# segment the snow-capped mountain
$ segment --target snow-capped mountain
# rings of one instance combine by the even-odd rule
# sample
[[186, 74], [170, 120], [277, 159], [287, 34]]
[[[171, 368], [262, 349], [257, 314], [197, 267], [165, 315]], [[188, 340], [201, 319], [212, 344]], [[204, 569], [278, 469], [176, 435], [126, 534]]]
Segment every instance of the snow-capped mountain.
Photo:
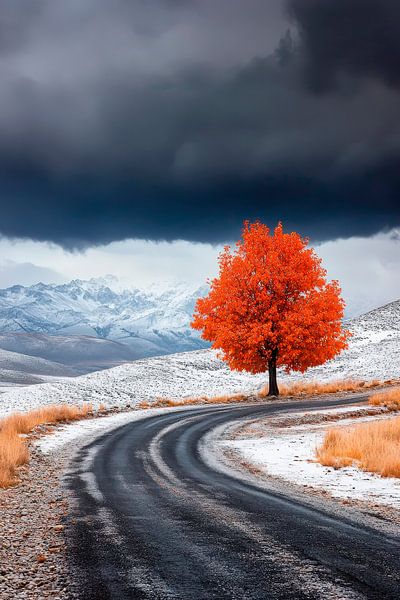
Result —
[[[76, 279], [63, 285], [47, 285], [40, 283], [27, 287], [17, 285], [0, 291], [0, 334], [16, 333], [23, 334], [37, 334], [68, 337], [73, 336], [88, 336], [120, 343], [130, 349], [124, 360], [168, 353], [203, 348], [207, 346], [189, 326], [196, 299], [206, 291], [205, 287], [197, 287], [180, 283], [170, 287], [142, 289], [121, 289], [116, 278], [110, 276], [86, 281]], [[10, 340], [1, 342], [0, 335], [0, 346], [9, 350], [22, 351], [21, 347], [10, 347]], [[47, 359], [50, 355], [39, 354]]]

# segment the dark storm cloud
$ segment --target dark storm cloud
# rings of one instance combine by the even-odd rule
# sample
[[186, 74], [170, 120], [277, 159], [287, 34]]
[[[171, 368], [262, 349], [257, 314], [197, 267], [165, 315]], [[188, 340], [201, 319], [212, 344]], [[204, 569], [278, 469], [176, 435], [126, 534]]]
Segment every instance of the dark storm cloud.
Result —
[[[161, 0], [146, 4], [138, 1], [74, 0], [61, 4], [46, 0], [0, 0], [0, 38], [0, 193], [2, 213], [0, 230], [4, 235], [54, 241], [73, 248], [131, 237], [222, 242], [236, 236], [243, 218], [260, 218], [272, 224], [279, 219], [317, 239], [370, 233], [400, 224], [398, 201], [400, 154], [399, 92], [390, 65], [393, 57], [384, 60], [386, 39], [392, 52], [394, 35], [384, 35], [374, 4], [365, 1], [361, 25], [369, 21], [364, 13], [370, 9], [377, 33], [370, 37], [369, 53], [362, 62], [364, 31], [357, 27], [360, 2], [294, 0], [288, 5], [293, 33], [288, 35], [281, 2], [229, 0], [225, 2]], [[354, 19], [353, 44], [349, 42], [346, 24], [350, 13]], [[380, 2], [381, 14], [394, 8], [393, 2]], [[323, 54], [323, 29], [330, 44]], [[336, 43], [341, 34], [347, 44]]]
[[328, 90], [334, 86], [337, 76], [343, 73], [373, 77], [387, 84], [398, 87], [400, 83], [400, 3], [396, 0], [288, 0], [288, 13], [292, 16], [300, 34], [309, 81], [316, 90]]

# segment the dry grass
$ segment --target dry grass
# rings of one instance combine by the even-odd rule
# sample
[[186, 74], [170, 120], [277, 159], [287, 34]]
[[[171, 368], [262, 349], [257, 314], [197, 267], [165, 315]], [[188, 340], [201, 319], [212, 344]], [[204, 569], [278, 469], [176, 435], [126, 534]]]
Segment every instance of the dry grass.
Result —
[[40, 425], [51, 425], [56, 423], [73, 421], [93, 415], [93, 407], [89, 404], [85, 404], [79, 407], [65, 405], [51, 406], [42, 408], [25, 413], [16, 413], [0, 420], [0, 488], [8, 487], [18, 482], [16, 478], [18, 467], [29, 462], [29, 453], [27, 442], [21, 436], [31, 432]]
[[199, 397], [189, 397], [180, 399], [164, 398], [156, 398], [154, 402], [143, 401], [138, 404], [136, 408], [141, 409], [158, 408], [167, 407], [176, 407], [196, 405], [219, 404], [223, 404], [245, 402], [249, 400], [248, 396], [241, 394], [235, 394], [231, 395], [224, 395], [212, 397], [205, 396]]
[[[377, 380], [368, 381], [348, 380], [338, 380], [333, 382], [320, 383], [315, 381], [311, 382], [303, 382], [301, 381], [288, 384], [282, 384], [279, 386], [281, 396], [307, 396], [328, 394], [332, 394], [342, 392], [355, 392], [378, 387], [384, 383]], [[268, 384], [258, 393], [261, 398], [268, 396]]]
[[391, 419], [361, 424], [346, 428], [331, 429], [327, 433], [321, 447], [317, 449], [317, 459], [323, 465], [337, 468], [354, 465], [365, 471], [377, 473], [384, 477], [395, 477], [400, 478], [400, 417]]
[[170, 401], [175, 403], [170, 405], [177, 406], [183, 405], [204, 404], [225, 404], [234, 403], [245, 402], [249, 400], [249, 396], [242, 394], [235, 394], [231, 395], [223, 395], [211, 397], [205, 396], [197, 398], [185, 398], [182, 402], [176, 401], [178, 402]]
[[[383, 385], [392, 385], [399, 382], [392, 380], [385, 381], [373, 380], [369, 381], [353, 380], [347, 379], [324, 383], [315, 382], [296, 382], [289, 384], [280, 384], [280, 394], [282, 397], [301, 396], [314, 396], [328, 394], [333, 394], [342, 392], [358, 392], [373, 389]], [[181, 399], [165, 398], [157, 398], [153, 401], [142, 401], [137, 406], [138, 409], [145, 409], [165, 407], [175, 407], [191, 405], [218, 404], [224, 404], [244, 402], [249, 401], [249, 396], [242, 394], [231, 394], [212, 397], [205, 396], [197, 397], [189, 397]], [[258, 392], [256, 398], [262, 399], [268, 397], [268, 384]], [[252, 400], [256, 399], [253, 395]]]
[[378, 406], [380, 405], [388, 407], [391, 410], [400, 410], [400, 387], [396, 387], [391, 389], [374, 394], [370, 397], [369, 402], [371, 405]]

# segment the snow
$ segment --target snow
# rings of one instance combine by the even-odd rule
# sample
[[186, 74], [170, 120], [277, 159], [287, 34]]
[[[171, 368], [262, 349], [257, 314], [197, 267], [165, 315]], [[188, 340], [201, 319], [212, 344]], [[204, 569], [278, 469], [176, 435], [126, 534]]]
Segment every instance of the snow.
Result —
[[[267, 374], [253, 375], [243, 372], [232, 372], [221, 362], [212, 350], [200, 350], [149, 358], [125, 364], [109, 369], [57, 382], [13, 389], [0, 395], [0, 415], [17, 410], [27, 410], [38, 406], [63, 402], [73, 404], [92, 402], [96, 408], [102, 402], [108, 407], [133, 407], [142, 401], [152, 402], [161, 397], [177, 399], [204, 396], [215, 396], [239, 393], [252, 393], [260, 389], [267, 381]], [[305, 374], [279, 374], [280, 381], [315, 380], [321, 382], [339, 379], [379, 380], [400, 379], [400, 300], [354, 320], [349, 323], [353, 336], [348, 350], [334, 360], [322, 366], [311, 369]]]
[[254, 391], [260, 388], [266, 381], [265, 374], [254, 376], [246, 373], [232, 372], [218, 359], [212, 351], [196, 351], [142, 360], [60, 382], [10, 390], [0, 396], [0, 415], [17, 410], [26, 410], [43, 405], [58, 403], [78, 404], [82, 402], [91, 402], [96, 407], [103, 403], [108, 407], [117, 407], [122, 408], [129, 404], [132, 408], [142, 401], [152, 402], [159, 398], [169, 398], [178, 399], [203, 396], [214, 396]]
[[[378, 475], [364, 472], [354, 467], [335, 469], [324, 466], [315, 461], [315, 450], [322, 442], [325, 433], [328, 428], [350, 425], [354, 423], [378, 418], [376, 417], [353, 419], [344, 419], [337, 423], [306, 425], [275, 429], [271, 427], [264, 429], [263, 436], [255, 438], [229, 440], [221, 442], [224, 446], [234, 449], [247, 462], [255, 465], [259, 469], [269, 475], [275, 476], [297, 485], [310, 486], [326, 492], [337, 498], [365, 501], [400, 508], [400, 480], [395, 478], [383, 478]], [[344, 410], [354, 410], [353, 406], [345, 409], [324, 411], [318, 413], [338, 413]], [[291, 418], [302, 417], [307, 413], [290, 414]]]
[[123, 289], [116, 278], [108, 276], [87, 281], [77, 279], [62, 285], [45, 284], [41, 283], [27, 287], [15, 286], [0, 290], [0, 333], [35, 333], [68, 336], [92, 336], [120, 342], [126, 346], [126, 350], [132, 349], [131, 359], [160, 354], [202, 348], [207, 346], [199, 337], [198, 333], [192, 330], [189, 325], [197, 298], [207, 292], [207, 287], [182, 283], [161, 287], [154, 286], [146, 289]]
[[[102, 434], [115, 428], [129, 423], [167, 412], [172, 412], [182, 410], [180, 407], [170, 407], [172, 408], [146, 409], [114, 414], [107, 416], [87, 419], [60, 426], [53, 432], [38, 439], [34, 444], [39, 448], [43, 454], [49, 454], [82, 438], [88, 436]], [[185, 410], [197, 408], [196, 406], [190, 407], [185, 406]]]

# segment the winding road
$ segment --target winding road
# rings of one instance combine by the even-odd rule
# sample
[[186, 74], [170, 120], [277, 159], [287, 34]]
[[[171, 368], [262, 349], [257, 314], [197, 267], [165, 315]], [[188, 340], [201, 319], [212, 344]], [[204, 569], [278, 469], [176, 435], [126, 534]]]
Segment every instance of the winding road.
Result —
[[235, 420], [339, 405], [342, 401], [316, 400], [305, 402], [280, 402], [264, 404], [212, 406], [169, 412], [124, 425], [96, 439], [77, 454], [68, 478], [68, 484], [76, 501], [69, 529], [69, 547], [77, 574], [82, 598], [89, 599], [225, 599], [400, 598], [400, 538], [386, 533], [349, 514], [345, 517], [278, 492], [271, 491], [218, 468], [203, 453], [204, 436], [216, 427]]

